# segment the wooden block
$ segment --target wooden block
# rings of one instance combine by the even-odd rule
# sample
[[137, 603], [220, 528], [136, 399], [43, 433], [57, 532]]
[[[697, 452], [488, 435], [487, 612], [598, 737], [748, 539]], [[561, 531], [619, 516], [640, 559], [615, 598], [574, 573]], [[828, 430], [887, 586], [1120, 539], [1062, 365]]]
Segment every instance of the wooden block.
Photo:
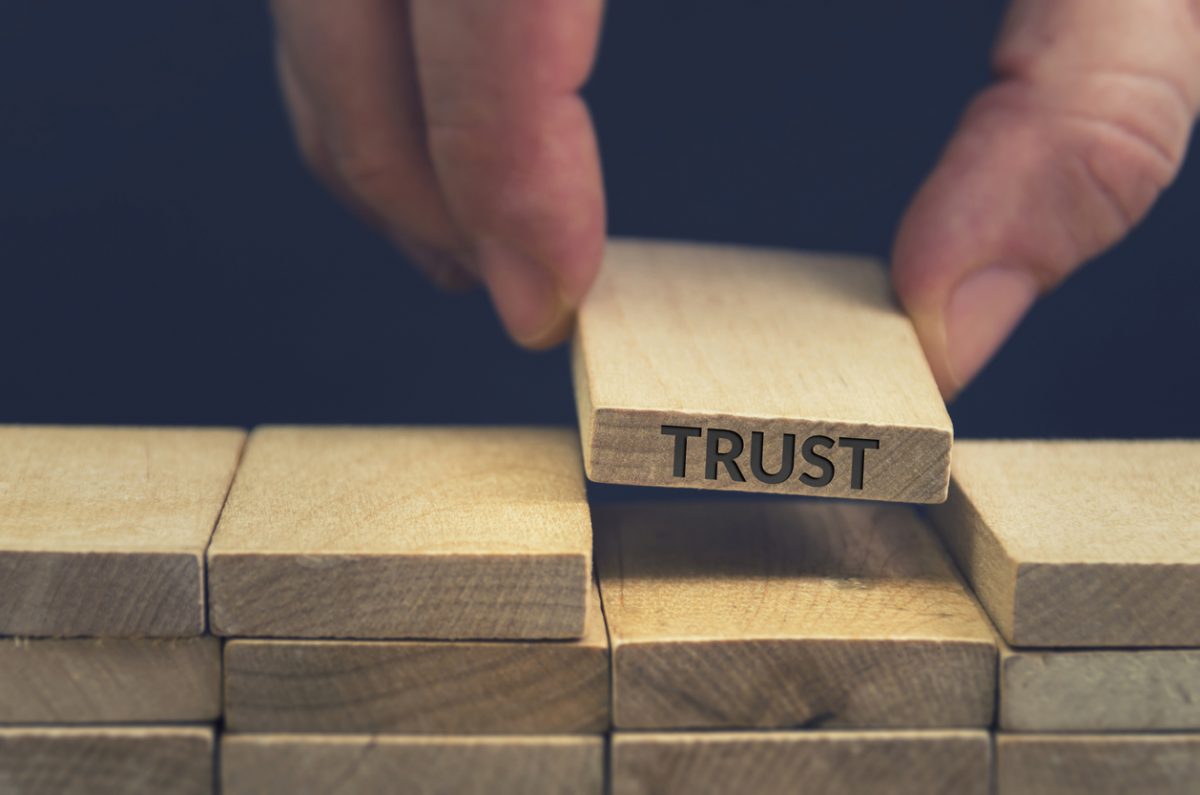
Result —
[[224, 735], [221, 744], [221, 778], [223, 795], [257, 795], [268, 791], [295, 795], [341, 792], [453, 793], [460, 795], [519, 793], [526, 795], [601, 795], [604, 783], [604, 740], [599, 737], [413, 737], [391, 735]]
[[597, 482], [782, 493], [927, 503], [945, 500], [953, 428], [911, 323], [895, 304], [881, 264], [864, 258], [706, 245], [626, 241], [610, 243], [601, 273], [580, 312], [572, 353], [575, 389], [588, 477]]
[[0, 723], [134, 723], [215, 721], [221, 714], [220, 642], [211, 636], [171, 640], [125, 639], [0, 639]]
[[894, 795], [945, 793], [956, 795], [987, 795], [989, 785], [991, 748], [988, 734], [981, 730], [949, 731], [751, 732], [725, 733], [614, 733], [612, 741], [612, 795], [698, 795], [740, 792], [768, 795], [812, 792], [831, 795], [885, 792]]
[[332, 732], [430, 734], [518, 734], [603, 733], [610, 725], [609, 663], [607, 635], [597, 595], [590, 601], [584, 639], [577, 641], [332, 641], [230, 640], [225, 647], [225, 686], [226, 728], [240, 732]]
[[591, 586], [591, 530], [577, 438], [567, 429], [457, 427], [365, 428], [276, 428], [254, 431], [209, 552], [211, 619], [216, 634], [265, 637], [487, 639], [581, 637]]
[[27, 795], [158, 795], [207, 795], [213, 792], [214, 772], [214, 733], [211, 727], [96, 727], [48, 728], [0, 728], [0, 792]]
[[1200, 646], [1200, 442], [1182, 441], [969, 441], [956, 444], [951, 501], [932, 512], [943, 538], [1006, 640], [1016, 647], [1113, 647]]
[[1088, 732], [1127, 731], [1200, 730], [1200, 650], [1173, 649], [1036, 651], [1002, 648], [1000, 659], [1000, 697], [999, 724], [1003, 730], [1029, 732], [1077, 731]]
[[1124, 795], [1128, 793], [1163, 795], [1193, 795], [1200, 790], [1200, 734], [1046, 735], [1018, 735], [996, 734], [996, 795]]
[[877, 727], [986, 727], [993, 721], [997, 656], [990, 626], [954, 574], [929, 530], [908, 509], [864, 504], [767, 500], [717, 503], [700, 502], [596, 508], [597, 564], [613, 652], [614, 726], [624, 729]]
[[0, 635], [33, 636], [169, 637], [199, 635], [205, 631], [203, 555], [232, 478], [245, 435], [241, 430], [0, 426]]

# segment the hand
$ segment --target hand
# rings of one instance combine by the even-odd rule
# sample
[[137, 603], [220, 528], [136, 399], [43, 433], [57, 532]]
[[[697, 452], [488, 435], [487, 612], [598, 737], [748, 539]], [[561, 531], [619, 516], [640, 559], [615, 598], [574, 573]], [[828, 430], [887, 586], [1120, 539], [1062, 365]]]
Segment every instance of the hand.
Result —
[[572, 316], [598, 270], [604, 239], [604, 204], [598, 155], [590, 117], [577, 92], [592, 67], [602, 13], [600, 0], [276, 0], [278, 70], [300, 148], [311, 168], [346, 201], [387, 233], [434, 281], [451, 288], [483, 280], [508, 331], [518, 342], [534, 348], [556, 344], [568, 333]]
[[1015, 0], [993, 56], [999, 80], [971, 103], [940, 161], [915, 198], [902, 221], [893, 252], [893, 278], [898, 295], [912, 317], [941, 390], [948, 398], [961, 389], [989, 359], [1036, 299], [1092, 257], [1121, 239], [1143, 216], [1180, 167], [1200, 99], [1200, 4], [1189, 0]]

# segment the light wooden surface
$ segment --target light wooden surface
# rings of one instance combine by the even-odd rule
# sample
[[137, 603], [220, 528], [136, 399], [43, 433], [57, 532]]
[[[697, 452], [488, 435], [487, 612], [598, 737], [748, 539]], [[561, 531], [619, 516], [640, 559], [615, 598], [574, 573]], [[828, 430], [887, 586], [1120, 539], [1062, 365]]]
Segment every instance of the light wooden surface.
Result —
[[207, 727], [0, 728], [0, 792], [13, 795], [207, 795], [213, 792], [214, 770], [214, 731]]
[[1200, 789], [1200, 734], [1042, 735], [1019, 735], [997, 734], [996, 739], [996, 795], [1126, 795], [1130, 793], [1161, 795], [1195, 795]]
[[824, 795], [854, 795], [885, 792], [894, 795], [988, 795], [991, 747], [986, 731], [952, 731], [744, 732], [732, 733], [614, 733], [612, 741], [611, 795], [721, 795], [740, 792], [761, 795], [817, 793]]
[[521, 793], [525, 795], [602, 795], [604, 775], [604, 740], [599, 737], [409, 737], [393, 735], [234, 735], [224, 735], [221, 744], [221, 778], [223, 795], [257, 795], [268, 792], [308, 795], [331, 793], [380, 793], [480, 795], [499, 793]]
[[361, 428], [275, 428], [259, 428], [253, 433], [208, 555], [212, 627], [217, 634], [268, 637], [487, 639], [580, 637], [590, 590], [591, 531], [577, 437], [568, 429], [457, 427]]
[[1074, 731], [1129, 731], [1200, 730], [1200, 650], [1174, 649], [1035, 651], [1001, 650], [999, 723], [1002, 730], [1035, 732]]
[[215, 721], [221, 714], [220, 642], [211, 636], [171, 640], [135, 639], [0, 639], [0, 723], [123, 723], [196, 722]]
[[622, 729], [858, 727], [982, 727], [991, 724], [994, 703], [996, 652], [991, 627], [953, 573], [931, 534], [909, 509], [879, 505], [783, 500], [742, 500], [596, 507], [597, 565], [613, 651], [614, 725]]
[[608, 641], [598, 596], [590, 601], [584, 638], [577, 641], [341, 641], [231, 640], [225, 645], [225, 726], [232, 731], [263, 732], [335, 732], [427, 734], [520, 734], [603, 733], [610, 725]]
[[0, 636], [184, 636], [201, 634], [205, 628], [203, 556], [230, 483], [245, 436], [241, 430], [0, 426]]
[[1016, 647], [1115, 647], [1200, 646], [1200, 462], [1200, 441], [963, 441], [956, 444], [951, 500], [932, 513], [945, 541], [1006, 640]]
[[[909, 319], [895, 306], [885, 272], [878, 262], [860, 257], [693, 244], [617, 240], [609, 244], [601, 273], [579, 313], [573, 353], [575, 388], [588, 477], [598, 482], [767, 492], [929, 503], [946, 499], [952, 425]], [[730, 433], [739, 435], [743, 451], [727, 466], [714, 456], [739, 444]], [[716, 444], [710, 470], [709, 445]]]

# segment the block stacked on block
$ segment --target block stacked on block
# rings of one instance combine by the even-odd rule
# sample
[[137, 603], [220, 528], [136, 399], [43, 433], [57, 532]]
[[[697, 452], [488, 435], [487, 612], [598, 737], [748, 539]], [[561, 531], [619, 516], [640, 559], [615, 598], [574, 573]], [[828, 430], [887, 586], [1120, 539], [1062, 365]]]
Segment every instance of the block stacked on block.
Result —
[[204, 554], [238, 462], [245, 434], [237, 430], [6, 426], [0, 434], [0, 791], [26, 793], [110, 793], [211, 793], [214, 767], [214, 723], [220, 716], [220, 652], [218, 640], [206, 635]]
[[894, 303], [885, 270], [875, 261], [857, 257], [720, 246], [620, 241], [609, 244], [601, 274], [579, 312], [572, 362], [587, 474], [592, 480], [611, 483], [751, 491], [928, 503], [941, 502], [947, 493], [952, 426], [909, 318]]
[[868, 505], [742, 500], [734, 502], [687, 502], [597, 508], [595, 515], [597, 564], [613, 654], [614, 731], [611, 774], [614, 793], [720, 792], [744, 786], [755, 792], [851, 792], [888, 786], [904, 792], [987, 792], [995, 686], [996, 646], [986, 619], [956, 576], [929, 529], [909, 509]]
[[601, 793], [603, 785], [604, 734], [609, 724], [609, 649], [591, 567], [592, 536], [577, 435], [572, 430], [536, 428], [412, 427], [408, 428], [264, 428], [254, 431], [208, 555], [213, 627], [225, 637], [225, 713], [221, 773], [224, 793], [366, 791]]
[[998, 794], [1057, 792], [1192, 792], [1200, 774], [1200, 554], [1200, 445], [1194, 441], [974, 441], [957, 443], [949, 501], [932, 512], [940, 532], [1003, 637], [999, 670], [999, 730], [996, 747]]

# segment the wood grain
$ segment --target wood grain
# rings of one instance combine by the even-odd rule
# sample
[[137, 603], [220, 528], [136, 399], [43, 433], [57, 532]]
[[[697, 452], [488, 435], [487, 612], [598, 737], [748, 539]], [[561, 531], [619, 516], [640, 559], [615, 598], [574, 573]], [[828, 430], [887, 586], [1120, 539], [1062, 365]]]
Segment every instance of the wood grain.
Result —
[[1163, 795], [1194, 795], [1200, 788], [1200, 734], [1044, 735], [1020, 735], [998, 734], [996, 738], [996, 795], [1124, 795], [1128, 793]]
[[1003, 648], [1000, 657], [1000, 692], [999, 725], [1003, 730], [1033, 732], [1074, 731], [1126, 731], [1200, 730], [1200, 650], [1173, 649], [1034, 651]]
[[27, 426], [0, 426], [0, 635], [158, 637], [199, 635], [205, 628], [203, 556], [235, 468], [244, 437], [241, 430]]
[[208, 795], [213, 792], [214, 770], [214, 738], [212, 729], [204, 727], [77, 728], [0, 728], [0, 792], [16, 795], [143, 795]]
[[989, 784], [991, 747], [985, 731], [946, 731], [750, 732], [726, 733], [614, 733], [612, 741], [612, 795], [702, 795], [741, 792], [768, 795], [812, 792], [832, 795], [887, 792], [892, 795], [987, 795]]
[[584, 638], [577, 641], [550, 642], [540, 641], [330, 641], [230, 640], [225, 647], [225, 686], [226, 728], [241, 732], [335, 732], [429, 734], [519, 734], [602, 733], [610, 724], [608, 641], [597, 595], [590, 602]]
[[129, 639], [0, 639], [0, 723], [134, 723], [215, 721], [221, 714], [220, 642], [211, 636], [171, 640]]
[[222, 795], [255, 795], [266, 792], [312, 795], [339, 792], [395, 792], [410, 795], [452, 793], [459, 795], [479, 795], [511, 792], [526, 795], [601, 795], [604, 786], [604, 741], [601, 737], [410, 737], [391, 735], [224, 735], [221, 745]]
[[394, 639], [399, 638], [464, 639], [575, 638], [582, 636], [591, 583], [591, 531], [577, 438], [567, 429], [456, 427], [364, 428], [276, 428], [255, 429], [209, 552], [211, 619], [216, 634], [265, 637]]
[[614, 726], [624, 729], [843, 727], [983, 727], [991, 724], [994, 704], [996, 651], [990, 626], [954, 574], [930, 532], [909, 509], [863, 504], [769, 500], [596, 507], [597, 568], [613, 651]]
[[1006, 640], [1015, 647], [1200, 647], [1200, 500], [1200, 441], [962, 441], [956, 445], [950, 501], [932, 512], [944, 540]]
[[[866, 258], [695, 244], [618, 241], [609, 244], [601, 274], [579, 313], [573, 349], [573, 372], [587, 474], [595, 482], [783, 493], [929, 503], [945, 500], [953, 428], [909, 319], [895, 305], [881, 264]], [[727, 465], [715, 455], [743, 448]]]

